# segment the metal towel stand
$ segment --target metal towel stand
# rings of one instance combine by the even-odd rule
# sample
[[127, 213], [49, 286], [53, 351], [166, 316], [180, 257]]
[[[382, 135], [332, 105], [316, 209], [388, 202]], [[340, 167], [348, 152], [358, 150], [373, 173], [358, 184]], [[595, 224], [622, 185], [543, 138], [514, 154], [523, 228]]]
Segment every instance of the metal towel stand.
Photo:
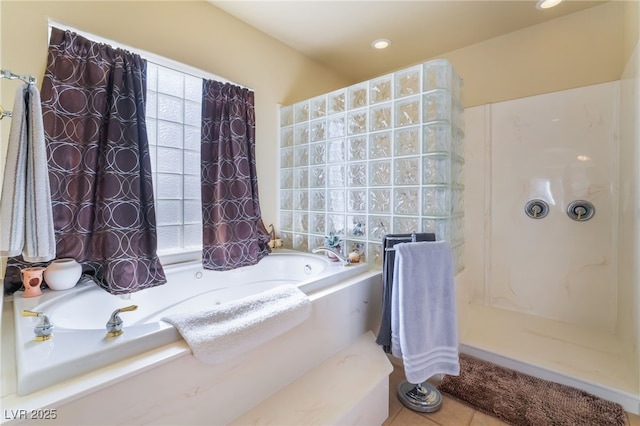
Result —
[[[425, 383], [413, 384], [407, 381], [403, 381], [399, 386], [397, 390], [397, 394], [400, 401], [408, 408], [414, 411], [426, 413], [435, 412], [441, 408], [442, 400], [442, 396], [438, 389], [429, 383]], [[393, 236], [385, 237], [385, 239], [398, 242], [398, 241], [415, 242], [418, 240], [415, 232], [407, 236]], [[395, 247], [388, 247], [383, 251], [395, 251]]]

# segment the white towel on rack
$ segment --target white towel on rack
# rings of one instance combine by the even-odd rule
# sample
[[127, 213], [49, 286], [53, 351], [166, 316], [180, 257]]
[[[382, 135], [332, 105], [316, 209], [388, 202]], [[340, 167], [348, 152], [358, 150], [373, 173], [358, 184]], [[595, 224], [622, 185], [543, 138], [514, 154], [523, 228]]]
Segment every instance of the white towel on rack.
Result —
[[22, 254], [26, 262], [44, 262], [55, 258], [55, 241], [46, 149], [44, 137], [43, 120], [39, 90], [32, 84], [27, 84], [17, 89], [13, 110], [4, 175], [0, 208], [0, 256], [16, 256]]
[[396, 244], [392, 297], [392, 354], [403, 360], [406, 378], [411, 383], [417, 384], [425, 381], [436, 374], [458, 375], [460, 370], [458, 354], [458, 344], [455, 293], [451, 249], [447, 241], [421, 242]]
[[227, 361], [257, 347], [297, 326], [309, 317], [311, 312], [311, 302], [303, 292], [293, 285], [284, 285], [254, 295], [219, 305], [205, 310], [171, 315], [162, 319], [176, 327], [190, 347], [195, 357], [205, 363], [213, 364]]

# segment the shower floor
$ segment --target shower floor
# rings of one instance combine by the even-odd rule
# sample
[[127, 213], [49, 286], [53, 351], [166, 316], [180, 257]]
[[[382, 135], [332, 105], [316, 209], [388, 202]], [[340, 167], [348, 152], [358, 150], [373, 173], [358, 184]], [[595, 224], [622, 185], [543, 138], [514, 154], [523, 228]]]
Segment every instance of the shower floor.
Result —
[[[469, 304], [465, 323], [469, 325], [461, 336], [462, 351], [483, 358], [480, 353], [494, 353], [502, 361], [486, 358], [490, 361], [520, 370], [523, 363], [556, 373], [544, 378], [559, 382], [557, 374], [566, 377], [565, 383], [598, 394], [589, 387], [594, 385], [637, 396], [639, 392], [639, 377], [637, 361], [628, 353], [619, 337], [613, 334], [548, 319], [476, 304]], [[533, 372], [524, 371], [523, 372], [541, 376]]]

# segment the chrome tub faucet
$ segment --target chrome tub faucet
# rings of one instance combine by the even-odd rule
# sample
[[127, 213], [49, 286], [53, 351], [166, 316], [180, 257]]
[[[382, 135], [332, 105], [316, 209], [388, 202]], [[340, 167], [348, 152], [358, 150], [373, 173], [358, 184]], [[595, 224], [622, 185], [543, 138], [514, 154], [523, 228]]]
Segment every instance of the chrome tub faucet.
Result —
[[335, 249], [327, 247], [319, 247], [312, 250], [313, 253], [317, 253], [322, 252], [322, 251], [331, 253], [339, 260], [341, 264], [346, 266], [350, 264], [351, 264], [351, 262], [349, 258], [343, 255]]

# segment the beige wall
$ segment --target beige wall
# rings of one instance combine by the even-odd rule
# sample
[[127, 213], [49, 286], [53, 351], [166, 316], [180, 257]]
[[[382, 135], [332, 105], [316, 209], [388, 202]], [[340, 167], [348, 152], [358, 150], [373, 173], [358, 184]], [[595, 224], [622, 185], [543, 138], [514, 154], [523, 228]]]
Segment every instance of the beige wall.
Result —
[[627, 65], [635, 50], [640, 39], [640, 1], [636, 0], [631, 1], [624, 1], [623, 5], [624, 7], [623, 11], [624, 17], [623, 30], [623, 65]]
[[[638, 211], [640, 211], [640, 186], [638, 182], [640, 159], [640, 89], [640, 2], [635, 2], [625, 2], [624, 51], [625, 68], [621, 77], [620, 90], [620, 117], [619, 134], [620, 142], [619, 197], [618, 224], [619, 228], [618, 241], [619, 252], [618, 261], [618, 302], [619, 306], [618, 329], [622, 340], [629, 343], [632, 359], [639, 359], [640, 347], [640, 266], [638, 259], [640, 255], [640, 227]], [[640, 362], [636, 367], [635, 375], [640, 374]]]
[[441, 55], [450, 60], [465, 82], [465, 107], [475, 106], [600, 83], [620, 79], [623, 67], [622, 45], [625, 2], [611, 2], [498, 37]]
[[[308, 97], [348, 84], [344, 79], [272, 38], [245, 24], [206, 2], [195, 1], [177, 2], [134, 2], [128, 1], [106, 2], [83, 1], [75, 2], [47, 1], [39, 2], [2, 0], [0, 4], [2, 14], [1, 29], [1, 63], [16, 73], [34, 75], [41, 80], [46, 64], [48, 19], [136, 48], [151, 52], [195, 67], [252, 88], [256, 92], [257, 147], [259, 187], [265, 224], [275, 223], [277, 211], [277, 171], [278, 103], [288, 103], [291, 96]], [[12, 96], [18, 83], [3, 79], [1, 104], [9, 110], [13, 103]], [[9, 126], [4, 125], [2, 134], [0, 152], [3, 167]]]

